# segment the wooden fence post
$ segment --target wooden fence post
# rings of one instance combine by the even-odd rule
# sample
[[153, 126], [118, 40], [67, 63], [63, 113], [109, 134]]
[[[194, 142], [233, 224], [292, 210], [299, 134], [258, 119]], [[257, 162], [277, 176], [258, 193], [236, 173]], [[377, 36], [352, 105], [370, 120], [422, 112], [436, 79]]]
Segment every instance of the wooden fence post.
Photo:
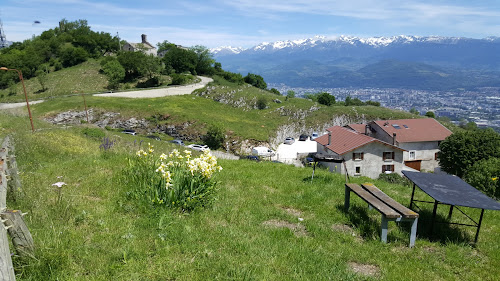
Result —
[[[0, 223], [0, 280], [4, 281], [8, 281], [15, 280], [15, 275], [11, 257], [10, 252], [6, 229], [4, 225]], [[7, 157], [7, 147], [2, 145], [0, 148], [0, 209], [2, 213], [6, 208], [7, 179], [6, 175], [7, 163], [6, 159]]]
[[33, 239], [30, 233], [28, 228], [25, 223], [23, 218], [22, 218], [24, 214], [18, 210], [9, 210], [2, 213], [1, 216], [3, 220], [11, 239], [17, 254], [22, 258], [27, 258], [34, 257], [34, 244]]
[[8, 153], [7, 158], [8, 165], [7, 174], [10, 178], [8, 182], [8, 192], [9, 198], [15, 201], [19, 192], [21, 191], [21, 184], [18, 172], [17, 161], [16, 162], [15, 150], [14, 146], [9, 137], [7, 136], [4, 144], [6, 145]]

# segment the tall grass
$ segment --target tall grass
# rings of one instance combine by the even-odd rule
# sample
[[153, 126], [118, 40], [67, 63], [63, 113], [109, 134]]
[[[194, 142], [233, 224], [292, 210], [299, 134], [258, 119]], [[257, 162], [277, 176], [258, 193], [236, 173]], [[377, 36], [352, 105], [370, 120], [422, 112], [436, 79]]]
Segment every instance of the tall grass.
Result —
[[[218, 176], [218, 190], [210, 207], [187, 213], [152, 204], [138, 204], [129, 194], [130, 188], [121, 182], [121, 176], [127, 164], [127, 157], [133, 157], [139, 148], [136, 137], [104, 133], [117, 143], [108, 151], [99, 150], [100, 140], [86, 136], [81, 128], [61, 129], [49, 126], [44, 130], [31, 133], [29, 127], [19, 128], [12, 124], [18, 117], [0, 114], [0, 137], [8, 132], [14, 134], [23, 192], [16, 202], [9, 201], [7, 207], [29, 212], [25, 219], [35, 240], [36, 258], [25, 263], [14, 257], [17, 280], [293, 280], [403, 280], [496, 280], [500, 273], [500, 212], [486, 211], [477, 246], [470, 244], [475, 234], [471, 228], [440, 225], [435, 228], [436, 237], [429, 236], [427, 223], [423, 220], [429, 216], [429, 206], [422, 211], [415, 249], [408, 248], [409, 226], [389, 223], [388, 245], [380, 242], [380, 213], [369, 209], [361, 199], [351, 195], [352, 210], [348, 213], [343, 212], [343, 177], [318, 169], [312, 182], [310, 168], [297, 168], [289, 165], [261, 162], [219, 160], [224, 169]], [[408, 204], [411, 190], [407, 187], [374, 180], [375, 185], [401, 203]], [[373, 277], [354, 272], [352, 264], [373, 266], [378, 271]], [[174, 148], [170, 145], [152, 140], [156, 151], [166, 153]], [[58, 202], [58, 191], [52, 184], [61, 181], [65, 182]], [[438, 217], [446, 219], [448, 209], [438, 208]], [[366, 182], [367, 178], [355, 178], [354, 182]], [[475, 210], [467, 210], [475, 218], [479, 213]], [[425, 194], [417, 193], [418, 198], [425, 199]], [[467, 222], [456, 215], [457, 222]]]

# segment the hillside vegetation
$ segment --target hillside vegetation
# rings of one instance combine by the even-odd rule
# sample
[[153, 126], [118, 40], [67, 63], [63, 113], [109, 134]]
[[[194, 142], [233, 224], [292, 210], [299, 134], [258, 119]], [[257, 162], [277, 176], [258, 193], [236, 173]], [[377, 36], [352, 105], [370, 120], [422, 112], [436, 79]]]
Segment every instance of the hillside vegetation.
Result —
[[[365, 203], [353, 195], [350, 214], [343, 213], [343, 176], [317, 169], [314, 181], [310, 178], [313, 169], [270, 163], [256, 163], [244, 160], [218, 162], [224, 169], [215, 179], [219, 182], [214, 202], [206, 208], [187, 213], [167, 209], [130, 197], [131, 188], [121, 173], [140, 146], [142, 138], [102, 131], [108, 138], [117, 142], [112, 148], [105, 151], [99, 148], [101, 139], [84, 135], [85, 129], [77, 127], [62, 129], [37, 121], [38, 132], [31, 133], [25, 118], [1, 113], [0, 118], [0, 138], [10, 133], [14, 137], [23, 188], [16, 201], [9, 200], [8, 207], [29, 212], [26, 219], [36, 245], [36, 259], [22, 261], [14, 257], [17, 280], [205, 280], [209, 279], [240, 280], [319, 280], [323, 279], [344, 280], [374, 279], [389, 280], [411, 279], [416, 280], [460, 279], [465, 280], [494, 280], [499, 274], [500, 217], [498, 212], [486, 211], [478, 245], [470, 246], [474, 232], [464, 227], [450, 228], [440, 225], [434, 231], [439, 234], [437, 241], [428, 237], [428, 224], [420, 219], [416, 248], [408, 249], [409, 226], [389, 224], [389, 245], [379, 242], [380, 214], [368, 210]], [[407, 187], [375, 181], [375, 185], [400, 202], [408, 202], [411, 190]], [[152, 140], [156, 151], [168, 153], [174, 146]], [[67, 184], [60, 189], [51, 185], [61, 181]], [[439, 208], [440, 217], [444, 220], [448, 211]], [[430, 216], [430, 209], [420, 213], [425, 218]], [[354, 182], [364, 182], [370, 179], [360, 178]], [[480, 213], [472, 211], [474, 217]]]

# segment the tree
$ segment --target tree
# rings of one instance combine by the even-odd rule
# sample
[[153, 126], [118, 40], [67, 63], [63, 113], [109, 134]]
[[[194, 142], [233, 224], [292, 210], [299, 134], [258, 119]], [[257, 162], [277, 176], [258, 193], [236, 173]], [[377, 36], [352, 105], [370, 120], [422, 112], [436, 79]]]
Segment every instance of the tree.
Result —
[[425, 113], [425, 117], [426, 116], [430, 118], [435, 118], [436, 117], [434, 112], [430, 111], [428, 111]]
[[198, 45], [197, 45], [189, 49], [195, 53], [197, 58], [196, 63], [195, 69], [197, 74], [202, 74], [211, 75], [214, 73], [214, 69], [212, 65], [216, 62], [213, 58], [212, 54], [209, 49], [204, 46]]
[[169, 50], [165, 55], [163, 59], [166, 66], [169, 66], [178, 73], [189, 72], [193, 73], [191, 74], [196, 74], [196, 69], [198, 58], [195, 52], [175, 47]]
[[264, 80], [262, 76], [250, 73], [248, 73], [248, 75], [244, 77], [244, 81], [249, 84], [253, 86], [261, 89], [265, 89], [267, 88], [267, 84]]
[[164, 51], [168, 51], [172, 49], [172, 48], [176, 48], [176, 45], [166, 40], [162, 41], [164, 42], [158, 43], [157, 42], [158, 52], [158, 53]]
[[205, 134], [204, 140], [205, 144], [209, 146], [210, 148], [215, 150], [216, 149], [220, 148], [223, 144], [225, 139], [225, 130], [222, 124], [219, 123], [211, 125], [208, 129], [206, 136]]
[[296, 93], [292, 90], [288, 90], [287, 93], [286, 97], [287, 99], [294, 98], [295, 98]]
[[318, 103], [328, 106], [334, 105], [336, 101], [334, 96], [326, 92], [324, 92], [317, 95], [317, 99]]
[[64, 67], [68, 67], [76, 65], [86, 61], [89, 57], [89, 56], [88, 52], [84, 49], [80, 47], [74, 47], [70, 45], [61, 50], [61, 55], [62, 63]]
[[131, 79], [137, 77], [142, 76], [143, 66], [144, 61], [147, 55], [141, 52], [121, 52], [117, 57], [119, 63], [121, 64], [125, 71], [127, 79]]
[[281, 96], [281, 94], [277, 89], [273, 88], [271, 88], [270, 91], [271, 93]]
[[490, 158], [490, 159], [478, 161], [468, 169], [464, 176], [464, 180], [479, 190], [480, 190], [490, 196], [497, 197], [495, 198], [500, 199], [500, 158]]
[[419, 115], [418, 109], [417, 111], [413, 106], [409, 111], [411, 113], [415, 115]]
[[36, 71], [36, 75], [37, 79], [40, 84], [42, 88], [42, 92], [47, 90], [46, 86], [47, 78], [47, 74], [44, 70], [40, 69]]
[[108, 78], [108, 88], [113, 89], [119, 88], [118, 87], [119, 83], [125, 78], [125, 70], [121, 64], [115, 59], [116, 60], [111, 60], [109, 61], [102, 67], [103, 71]]
[[454, 133], [441, 142], [439, 146], [440, 150], [438, 154], [439, 163], [443, 171], [462, 177], [472, 165], [479, 161], [494, 158], [500, 158], [500, 135], [492, 129], [486, 129], [482, 130], [464, 131]]
[[155, 56], [151, 55], [146, 55], [143, 61], [143, 63], [141, 69], [143, 73], [147, 75], [149, 79], [152, 79], [155, 74], [159, 74], [161, 70], [161, 63], [160, 59]]

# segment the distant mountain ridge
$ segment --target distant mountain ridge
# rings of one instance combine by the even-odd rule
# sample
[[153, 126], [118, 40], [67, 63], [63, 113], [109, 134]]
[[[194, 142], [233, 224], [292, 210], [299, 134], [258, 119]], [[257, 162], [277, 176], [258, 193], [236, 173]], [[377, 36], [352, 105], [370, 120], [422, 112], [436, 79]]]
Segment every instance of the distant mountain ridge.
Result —
[[[283, 83], [290, 86], [313, 87], [320, 85], [324, 87], [381, 87], [416, 87], [422, 89], [442, 89], [465, 88], [500, 85], [500, 37], [490, 37], [482, 39], [455, 37], [427, 36], [402, 36], [361, 38], [352, 36], [341, 36], [334, 38], [318, 36], [306, 39], [269, 42], [265, 42], [248, 49], [237, 47], [219, 47], [211, 50], [216, 60], [222, 63], [224, 69], [245, 74], [249, 72], [262, 75], [269, 83]], [[384, 72], [368, 66], [383, 63]], [[383, 83], [377, 78], [384, 73]]]

